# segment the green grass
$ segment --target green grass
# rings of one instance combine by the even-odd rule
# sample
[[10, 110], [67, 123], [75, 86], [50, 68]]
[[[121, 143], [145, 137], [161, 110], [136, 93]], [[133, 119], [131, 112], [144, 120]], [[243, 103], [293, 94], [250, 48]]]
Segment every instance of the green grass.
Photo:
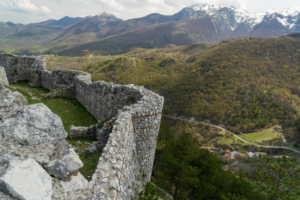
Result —
[[217, 142], [217, 143], [222, 145], [223, 144], [228, 144], [228, 145], [232, 144], [234, 140], [233, 139], [233, 138], [224, 137]]
[[35, 87], [29, 87], [27, 82], [19, 82], [15, 84], [11, 84], [9, 88], [13, 90], [18, 91], [26, 97], [29, 105], [31, 104], [42, 103], [46, 105], [51, 111], [61, 117], [62, 119], [65, 130], [68, 132], [71, 125], [78, 126], [89, 126], [98, 122], [77, 100], [74, 100], [65, 98], [43, 99], [44, 95], [50, 92], [49, 90], [43, 88]]
[[217, 142], [217, 143], [222, 145], [225, 144], [230, 145], [235, 143], [248, 145], [250, 144], [246, 143], [238, 138], [234, 136], [232, 137], [224, 137], [218, 141]]
[[80, 158], [82, 161], [84, 165], [84, 167], [80, 169], [79, 170], [82, 175], [88, 180], [90, 181], [96, 169], [98, 162], [99, 159], [102, 153], [102, 151], [97, 151], [95, 152], [86, 158], [84, 158], [84, 154], [80, 154]]
[[[68, 133], [71, 125], [78, 126], [89, 126], [97, 123], [97, 120], [76, 100], [64, 98], [44, 99], [44, 95], [50, 92], [49, 90], [43, 88], [37, 87], [29, 87], [27, 82], [17, 82], [19, 83], [11, 84], [8, 88], [14, 91], [17, 91], [24, 95], [28, 101], [29, 105], [38, 103], [42, 103], [46, 105], [51, 111], [61, 117], [65, 129]], [[96, 152], [88, 157], [89, 158], [84, 158], [84, 150], [94, 141], [89, 139], [70, 139], [68, 135], [67, 142], [75, 147], [76, 152], [84, 163], [84, 166], [79, 170], [86, 179], [90, 180], [92, 175], [95, 171], [99, 158], [101, 155], [101, 151]]]
[[278, 136], [273, 132], [273, 128], [269, 129], [267, 129], [260, 132], [245, 134], [241, 135], [246, 139], [251, 140], [259, 142], [262, 142], [263, 140], [267, 140], [276, 138]]
[[7, 53], [12, 53], [16, 50], [14, 49], [4, 49], [4, 52]]

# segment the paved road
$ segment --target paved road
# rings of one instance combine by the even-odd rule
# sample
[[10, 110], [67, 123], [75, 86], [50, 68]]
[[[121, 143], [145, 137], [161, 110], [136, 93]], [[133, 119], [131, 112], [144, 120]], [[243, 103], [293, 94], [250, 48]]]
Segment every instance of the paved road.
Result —
[[[260, 147], [272, 149], [272, 148], [276, 149], [280, 148], [278, 149], [286, 149], [291, 150], [300, 154], [300, 151], [298, 151], [294, 149], [288, 147], [280, 146], [265, 146], [256, 144], [248, 141], [233, 133], [219, 126], [214, 125], [210, 124], [207, 125], [209, 125], [213, 127], [221, 129], [229, 133], [234, 135], [234, 136], [240, 140], [241, 140], [246, 143]], [[194, 121], [186, 119], [182, 119], [166, 115], [162, 115], [165, 117], [171, 118], [183, 121], [194, 122], [203, 124], [207, 124], [207, 123], [198, 121]]]

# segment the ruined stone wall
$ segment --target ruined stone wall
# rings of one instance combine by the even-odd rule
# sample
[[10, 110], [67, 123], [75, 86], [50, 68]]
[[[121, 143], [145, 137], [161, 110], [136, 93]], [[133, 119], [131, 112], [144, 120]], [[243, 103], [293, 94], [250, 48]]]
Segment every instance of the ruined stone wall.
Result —
[[94, 117], [100, 121], [103, 121], [117, 114], [119, 109], [122, 109], [125, 105], [129, 105], [133, 104], [142, 98], [141, 93], [133, 85], [125, 86], [120, 85], [111, 83], [107, 83], [102, 81], [92, 82], [85, 77], [80, 75], [76, 77], [75, 82], [76, 94], [76, 98]]
[[[91, 75], [84, 72], [69, 70], [55, 70], [50, 72], [45, 69], [44, 63], [38, 64], [44, 58], [35, 57], [36, 60], [26, 65], [17, 64], [27, 58], [4, 54], [0, 54], [0, 66], [3, 65], [8, 73], [8, 79], [10, 83], [20, 80], [26, 80], [31, 81], [31, 85], [43, 87], [52, 90], [48, 97], [53, 97], [60, 96], [77, 99], [99, 122], [107, 120], [113, 116], [117, 116], [117, 119], [99, 161], [97, 169], [90, 184], [90, 188], [94, 194], [90, 199], [100, 199], [106, 195], [113, 199], [131, 199], [141, 188], [144, 183], [150, 181], [162, 113], [164, 98], [155, 93], [144, 88], [131, 85], [120, 85], [101, 81], [91, 82]], [[16, 64], [7, 61], [7, 60], [17, 59]], [[15, 70], [18, 73], [14, 74]]]
[[41, 73], [41, 87], [45, 88], [49, 90], [51, 90], [52, 85], [53, 81], [52, 76], [52, 72], [47, 70], [43, 70]]
[[87, 139], [91, 139], [95, 140], [96, 139], [97, 129], [97, 125], [92, 125], [89, 127], [76, 127], [72, 125], [69, 130], [69, 135], [71, 139], [81, 138]]
[[132, 199], [142, 188], [143, 179], [136, 150], [134, 134], [131, 115], [127, 112], [121, 112], [115, 124], [112, 132], [100, 158], [95, 174], [93, 176], [89, 186], [93, 193], [93, 196], [89, 199]]
[[105, 120], [112, 116], [116, 115], [120, 109], [130, 113], [132, 117], [133, 130], [135, 134], [135, 138], [137, 153], [142, 169], [146, 176], [146, 180], [150, 181], [156, 146], [159, 129], [160, 126], [161, 116], [164, 100], [162, 97], [151, 91], [147, 90], [143, 87], [138, 87], [131, 85], [121, 85], [103, 82], [104, 81], [91, 82], [86, 79], [82, 80], [83, 76], [77, 76], [75, 81], [76, 95], [76, 99], [84, 105], [91, 114], [95, 116], [95, 118], [101, 121]]
[[26, 81], [24, 80], [30, 81], [29, 85], [32, 86], [41, 86], [41, 72], [46, 69], [46, 58], [42, 57], [26, 56], [18, 56], [11, 54], [0, 54], [0, 66], [2, 66], [5, 68], [9, 83], [14, 83], [18, 81]]

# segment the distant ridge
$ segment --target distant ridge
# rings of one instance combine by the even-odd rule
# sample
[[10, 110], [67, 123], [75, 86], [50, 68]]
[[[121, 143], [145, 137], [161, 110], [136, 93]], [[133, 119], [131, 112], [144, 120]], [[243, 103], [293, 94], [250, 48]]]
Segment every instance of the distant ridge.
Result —
[[74, 24], [86, 18], [78, 17], [74, 18], [66, 16], [61, 19], [57, 20], [55, 20], [51, 19], [43, 22], [38, 23], [34, 23], [34, 24], [50, 26], [69, 26]]
[[114, 15], [103, 12], [103, 13], [93, 16], [88, 17], [80, 21], [72, 26], [68, 29], [56, 39], [60, 40], [61, 39], [67, 38], [73, 35], [76, 35], [88, 33], [93, 33], [107, 30], [123, 22], [123, 20], [115, 17]]
[[[206, 4], [196, 4], [184, 8], [176, 14], [167, 16], [156, 13], [150, 14], [144, 17], [126, 20], [122, 22], [120, 21], [112, 26], [108, 26], [97, 21], [93, 22], [92, 25], [87, 25], [87, 21], [92, 21], [92, 18], [86, 19], [72, 26], [55, 41], [64, 43], [47, 52], [55, 52], [61, 55], [75, 55], [84, 50], [89, 50], [95, 52], [114, 54], [135, 46], [146, 47], [160, 47], [167, 44], [186, 45], [199, 42], [206, 43], [217, 43], [225, 39], [230, 39], [240, 37], [278, 37], [295, 32], [300, 32], [300, 9], [294, 8], [281, 11], [271, 11], [256, 13], [250, 13], [244, 10], [238, 9], [232, 6], [226, 6]], [[69, 39], [74, 43], [69, 46], [70, 42], [64, 42]], [[81, 42], [74, 46], [76, 40]], [[92, 35], [88, 35], [84, 33], [95, 33]], [[87, 38], [94, 38], [88, 41]], [[107, 16], [104, 21], [108, 18]]]

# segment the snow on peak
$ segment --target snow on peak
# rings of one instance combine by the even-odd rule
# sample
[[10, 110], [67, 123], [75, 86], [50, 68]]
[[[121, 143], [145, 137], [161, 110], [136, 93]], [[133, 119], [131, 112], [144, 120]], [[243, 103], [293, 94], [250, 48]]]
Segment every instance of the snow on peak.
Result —
[[188, 8], [192, 8], [195, 11], [206, 11], [207, 13], [218, 10], [226, 6], [217, 5], [209, 4], [196, 4], [191, 6]]
[[283, 15], [284, 16], [288, 16], [292, 15], [292, 16], [296, 14], [297, 16], [300, 12], [300, 7], [293, 7], [295, 8], [286, 9], [288, 10], [279, 11], [278, 13]]
[[238, 23], [245, 23], [243, 22], [249, 23], [251, 27], [252, 27], [262, 22], [265, 18], [265, 17], [270, 18], [277, 18], [280, 23], [284, 26], [291, 28], [295, 27], [294, 26], [295, 20], [296, 22], [300, 15], [300, 7], [296, 7], [280, 11], [276, 10], [271, 10], [264, 12], [250, 13], [244, 10], [238, 9], [232, 6], [227, 6], [208, 4], [204, 3], [206, 4], [197, 4], [187, 7], [186, 9], [190, 11], [192, 10], [196, 12], [199, 11], [206, 12], [204, 13], [212, 16], [219, 11], [224, 8], [228, 8], [230, 12], [234, 15], [235, 21]]

